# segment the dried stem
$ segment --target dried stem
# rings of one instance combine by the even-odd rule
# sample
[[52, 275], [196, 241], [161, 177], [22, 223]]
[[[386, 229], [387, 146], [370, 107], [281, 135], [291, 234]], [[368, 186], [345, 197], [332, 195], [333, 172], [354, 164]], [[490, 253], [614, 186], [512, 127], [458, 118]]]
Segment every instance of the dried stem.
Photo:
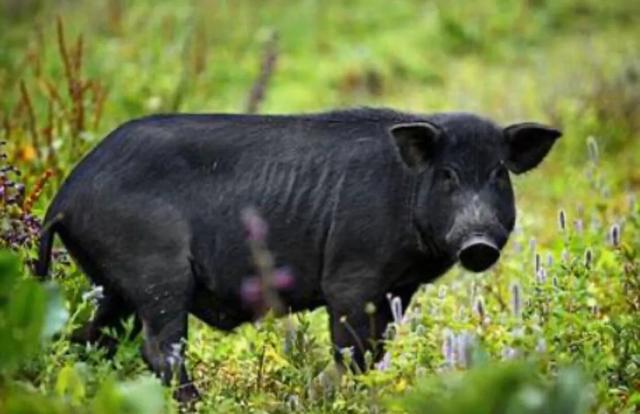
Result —
[[29, 128], [32, 140], [32, 145], [34, 148], [38, 159], [40, 159], [40, 149], [38, 132], [36, 124], [36, 119], [32, 103], [27, 89], [24, 81], [22, 79], [20, 82], [20, 88], [22, 99], [26, 109]]
[[268, 84], [275, 69], [278, 55], [278, 37], [276, 32], [273, 32], [265, 44], [260, 73], [253, 85], [247, 101], [246, 110], [247, 113], [257, 113], [261, 104], [264, 100]]
[[25, 201], [22, 208], [24, 213], [30, 213], [34, 205], [39, 198], [42, 192], [44, 187], [49, 179], [53, 176], [53, 172], [51, 169], [47, 169], [40, 177], [34, 186], [34, 187]]

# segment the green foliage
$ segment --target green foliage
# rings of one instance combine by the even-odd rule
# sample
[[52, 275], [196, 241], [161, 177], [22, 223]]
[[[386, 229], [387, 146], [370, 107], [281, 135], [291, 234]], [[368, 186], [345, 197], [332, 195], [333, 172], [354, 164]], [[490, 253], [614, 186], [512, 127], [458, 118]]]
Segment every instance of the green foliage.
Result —
[[465, 373], [455, 372], [439, 377], [434, 377], [418, 385], [406, 396], [398, 400], [400, 406], [410, 413], [454, 414], [471, 412], [479, 414], [577, 414], [586, 413], [591, 401], [590, 389], [579, 371], [575, 369], [561, 369], [551, 383], [544, 383], [533, 364], [509, 362], [482, 366], [474, 368]]
[[[52, 275], [57, 284], [35, 282], [23, 269], [35, 255], [32, 238], [40, 226], [33, 216], [40, 217], [67, 171], [112, 128], [130, 118], [161, 111], [242, 111], [263, 59], [265, 45], [274, 31], [278, 33], [276, 64], [259, 109], [263, 112], [297, 112], [349, 105], [385, 105], [413, 111], [467, 110], [487, 114], [504, 124], [524, 120], [547, 121], [565, 132], [545, 163], [534, 172], [514, 178], [519, 211], [518, 224], [498, 266], [480, 276], [454, 270], [435, 284], [422, 288], [395, 327], [383, 365], [362, 376], [338, 375], [332, 368], [326, 317], [322, 310], [278, 320], [271, 317], [227, 335], [191, 320], [188, 363], [204, 399], [196, 406], [200, 412], [272, 412], [363, 413], [387, 411], [430, 412], [636, 412], [640, 407], [640, 203], [634, 199], [640, 186], [638, 124], [639, 1], [517, 0], [439, 1], [329, 0], [304, 2], [196, 0], [190, 2], [105, 0], [92, 2], [7, 1], [0, 5], [0, 136], [7, 159], [0, 170], [2, 237], [20, 258], [4, 251], [0, 256], [0, 413], [171, 412], [178, 408], [146, 368], [139, 355], [140, 338], [121, 337], [121, 346], [110, 361], [101, 349], [69, 343], [68, 335], [91, 316], [94, 306], [83, 294], [90, 285], [61, 249], [56, 248]], [[24, 199], [15, 199], [18, 184], [25, 184]], [[8, 176], [6, 166], [13, 165], [23, 174]]]
[[148, 375], [134, 380], [119, 383], [109, 378], [103, 382], [92, 399], [90, 406], [86, 406], [87, 390], [81, 366], [64, 365], [57, 373], [52, 395], [41, 395], [27, 385], [11, 380], [12, 375], [29, 364], [34, 355], [45, 347], [55, 333], [58, 333], [67, 321], [67, 314], [58, 289], [52, 284], [43, 285], [32, 279], [23, 277], [20, 262], [17, 256], [9, 252], [0, 250], [0, 326], [0, 412], [6, 413], [110, 413], [143, 413], [154, 414], [164, 411], [165, 403], [163, 388], [158, 380]]
[[138, 413], [146, 413], [150, 414], [162, 412], [165, 406], [164, 393], [158, 380], [151, 377], [142, 377], [137, 380], [118, 383], [111, 381], [107, 381], [100, 389], [96, 395], [92, 405], [92, 412], [98, 414], [125, 413], [137, 414]]
[[66, 313], [60, 299], [60, 293], [54, 285], [43, 286], [34, 280], [26, 280], [22, 278], [21, 266], [19, 260], [15, 255], [5, 251], [0, 251], [0, 353], [3, 357], [0, 361], [0, 374], [6, 375], [16, 368], [18, 364], [40, 350], [43, 341], [47, 340], [63, 326], [66, 320]]

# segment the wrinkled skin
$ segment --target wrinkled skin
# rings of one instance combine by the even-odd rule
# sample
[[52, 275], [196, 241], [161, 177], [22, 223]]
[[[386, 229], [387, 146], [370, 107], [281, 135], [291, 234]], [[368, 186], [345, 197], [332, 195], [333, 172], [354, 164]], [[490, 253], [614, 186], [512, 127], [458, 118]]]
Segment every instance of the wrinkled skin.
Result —
[[[46, 276], [53, 233], [57, 234], [91, 281], [104, 287], [105, 296], [93, 320], [76, 335], [74, 339], [115, 346], [103, 332], [103, 327], [119, 328], [121, 320], [135, 314], [144, 334], [143, 356], [150, 366], [166, 383], [176, 374], [182, 383], [176, 398], [185, 401], [198, 397], [182, 362], [184, 347], [174, 346], [187, 338], [187, 314], [192, 314], [210, 325], [227, 331], [257, 316], [241, 302], [241, 281], [255, 273], [239, 214], [247, 206], [255, 207], [269, 225], [267, 243], [278, 265], [289, 265], [296, 283], [282, 298], [291, 311], [327, 306], [336, 358], [340, 360], [339, 348], [353, 347], [353, 363], [365, 370], [363, 351], [371, 350], [376, 360], [381, 354], [380, 339], [392, 316], [385, 298], [389, 292], [407, 304], [418, 287], [439, 277], [459, 260], [471, 271], [484, 271], [495, 262], [515, 223], [514, 197], [509, 176], [533, 169], [547, 154], [560, 133], [552, 128], [530, 123], [501, 128], [490, 121], [470, 114], [414, 115], [379, 109], [361, 109], [312, 115], [270, 116], [222, 115], [159, 115], [131, 121], [118, 128], [81, 161], [66, 181], [49, 208], [36, 273]], [[371, 317], [364, 312], [367, 302], [377, 306]]]

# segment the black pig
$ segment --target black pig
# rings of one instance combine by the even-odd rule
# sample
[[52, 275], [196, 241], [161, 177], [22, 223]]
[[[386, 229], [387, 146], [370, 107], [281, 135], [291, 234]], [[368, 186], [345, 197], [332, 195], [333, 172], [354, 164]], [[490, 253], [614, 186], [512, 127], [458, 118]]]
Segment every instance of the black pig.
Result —
[[[185, 401], [198, 395], [183, 366], [181, 342], [187, 337], [187, 317], [190, 313], [214, 327], [229, 330], [256, 316], [241, 303], [240, 291], [243, 278], [255, 272], [239, 216], [242, 209], [252, 205], [269, 224], [268, 244], [277, 262], [288, 265], [295, 276], [295, 285], [283, 298], [291, 311], [327, 306], [335, 350], [353, 346], [353, 361], [364, 370], [363, 348], [380, 357], [380, 349], [371, 339], [379, 339], [392, 316], [384, 296], [390, 292], [407, 304], [418, 287], [439, 277], [458, 261], [470, 271], [481, 272], [493, 265], [515, 224], [514, 198], [509, 173], [520, 174], [538, 166], [561, 133], [555, 129], [533, 123], [522, 123], [503, 128], [486, 119], [467, 113], [416, 115], [381, 109], [358, 109], [307, 115], [260, 116], [248, 115], [158, 115], [131, 121], [115, 130], [81, 161], [67, 179], [47, 211], [36, 274], [46, 276], [54, 232], [93, 283], [104, 286], [104, 295], [94, 318], [82, 331], [81, 340], [103, 343], [108, 342], [101, 328], [118, 326], [123, 319], [135, 314], [142, 326], [144, 337], [143, 355], [149, 366], [166, 382], [176, 373], [182, 385], [177, 398]], [[376, 305], [373, 325], [364, 307], [369, 303]]]

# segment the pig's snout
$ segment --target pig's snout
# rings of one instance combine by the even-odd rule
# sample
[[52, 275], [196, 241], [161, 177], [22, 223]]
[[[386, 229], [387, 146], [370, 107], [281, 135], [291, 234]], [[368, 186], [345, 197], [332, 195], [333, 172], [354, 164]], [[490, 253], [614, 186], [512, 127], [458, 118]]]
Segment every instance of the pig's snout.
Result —
[[474, 272], [481, 272], [486, 270], [492, 266], [498, 259], [500, 255], [500, 250], [496, 244], [489, 238], [485, 236], [473, 236], [465, 241], [458, 253], [458, 257], [463, 267]]

